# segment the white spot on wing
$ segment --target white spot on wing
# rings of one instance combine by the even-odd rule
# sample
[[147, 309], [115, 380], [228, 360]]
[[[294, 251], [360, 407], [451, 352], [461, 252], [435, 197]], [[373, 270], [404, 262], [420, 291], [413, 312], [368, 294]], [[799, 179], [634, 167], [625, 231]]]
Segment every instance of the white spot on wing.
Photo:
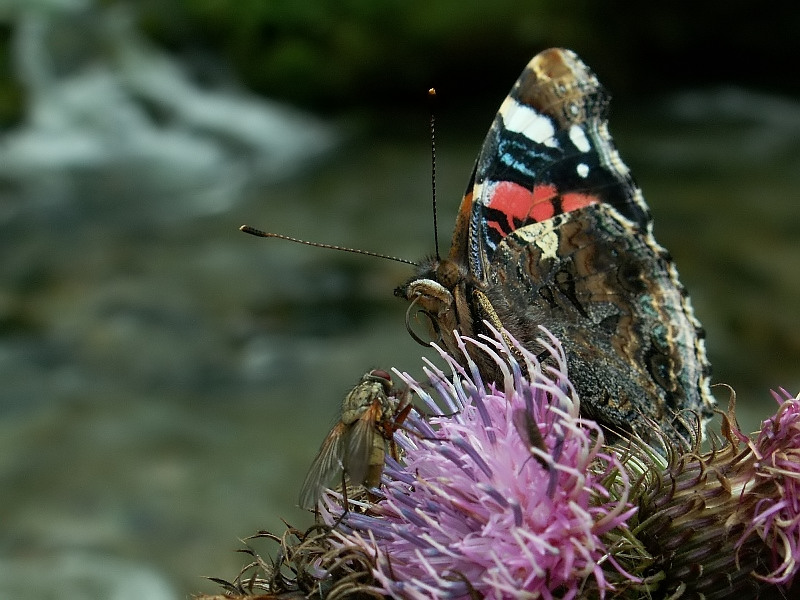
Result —
[[[484, 193], [484, 184], [476, 181], [473, 186], [472, 190], [473, 194], [473, 202], [488, 206], [491, 199], [491, 193]], [[490, 192], [492, 190], [486, 190]]]
[[581, 178], [585, 178], [587, 177], [589, 173], [589, 169], [588, 165], [584, 163], [579, 163], [576, 169], [578, 174]]
[[592, 149], [590, 143], [583, 129], [578, 125], [571, 125], [569, 132], [570, 139], [579, 151], [584, 152], [588, 152]]
[[504, 126], [509, 130], [524, 135], [537, 143], [545, 143], [552, 146], [554, 142], [546, 143], [554, 138], [555, 130], [552, 121], [547, 117], [526, 106], [519, 103], [511, 97], [507, 97], [500, 107], [499, 112], [503, 118]]
[[555, 223], [553, 219], [549, 219], [538, 223], [527, 225], [513, 233], [524, 241], [534, 245], [540, 249], [542, 253], [542, 258], [547, 258], [558, 259], [559, 237], [554, 227]]

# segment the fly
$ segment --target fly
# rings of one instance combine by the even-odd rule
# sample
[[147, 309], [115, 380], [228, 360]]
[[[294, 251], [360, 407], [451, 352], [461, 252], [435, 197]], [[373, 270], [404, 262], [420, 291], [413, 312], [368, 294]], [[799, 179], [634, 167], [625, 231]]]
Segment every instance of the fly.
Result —
[[362, 485], [368, 489], [379, 486], [385, 460], [386, 442], [390, 443], [392, 455], [397, 458], [392, 437], [412, 408], [407, 392], [399, 394], [395, 392], [390, 374], [382, 370], [372, 370], [363, 376], [360, 382], [347, 394], [342, 403], [341, 417], [325, 438], [307, 474], [300, 493], [299, 506], [309, 509], [315, 509], [325, 486], [337, 475], [341, 475], [344, 490], [348, 480], [351, 485]]

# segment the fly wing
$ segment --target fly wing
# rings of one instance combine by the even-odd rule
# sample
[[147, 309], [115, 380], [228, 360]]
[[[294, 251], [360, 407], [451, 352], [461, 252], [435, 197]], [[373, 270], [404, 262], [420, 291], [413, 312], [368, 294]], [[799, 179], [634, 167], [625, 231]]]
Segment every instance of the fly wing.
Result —
[[300, 492], [299, 503], [302, 508], [313, 510], [319, 501], [323, 487], [332, 480], [334, 476], [342, 471], [343, 465], [343, 454], [345, 449], [344, 438], [348, 426], [339, 422], [331, 430], [323, 442], [306, 476]]
[[351, 483], [356, 485], [363, 484], [367, 476], [372, 449], [375, 443], [382, 443], [382, 439], [375, 439], [379, 435], [376, 429], [376, 425], [382, 415], [381, 407], [379, 401], [374, 403], [367, 409], [351, 427], [347, 437], [346, 448], [344, 455], [344, 469]]

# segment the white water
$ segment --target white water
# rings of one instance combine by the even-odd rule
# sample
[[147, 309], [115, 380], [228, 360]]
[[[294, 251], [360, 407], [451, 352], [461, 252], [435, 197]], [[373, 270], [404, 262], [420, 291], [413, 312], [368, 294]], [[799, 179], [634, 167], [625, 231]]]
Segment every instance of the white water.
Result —
[[24, 122], [0, 138], [0, 176], [12, 183], [29, 200], [47, 205], [78, 202], [88, 194], [82, 182], [92, 180], [91, 193], [93, 202], [133, 202], [151, 218], [166, 221], [227, 211], [253, 182], [261, 184], [298, 173], [310, 160], [331, 150], [338, 139], [334, 129], [319, 120], [288, 107], [247, 93], [234, 85], [212, 90], [194, 83], [180, 63], [139, 35], [129, 14], [120, 8], [101, 10], [87, 0], [7, 1], [0, 9], [0, 18], [12, 24], [14, 69], [28, 97]]

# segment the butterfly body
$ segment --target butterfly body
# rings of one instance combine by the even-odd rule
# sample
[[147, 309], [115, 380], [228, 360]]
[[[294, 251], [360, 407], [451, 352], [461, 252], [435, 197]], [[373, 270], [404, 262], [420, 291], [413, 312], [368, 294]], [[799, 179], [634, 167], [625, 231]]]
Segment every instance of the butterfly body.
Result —
[[[609, 98], [592, 72], [570, 50], [550, 49], [532, 59], [501, 106], [484, 143], [459, 211], [449, 257], [427, 261], [410, 281], [395, 292], [427, 315], [442, 342], [455, 357], [459, 354], [452, 331], [471, 336], [486, 332], [484, 322], [505, 329], [526, 347], [539, 354], [540, 324], [561, 340], [567, 354], [569, 375], [581, 398], [582, 411], [612, 431], [649, 431], [651, 421], [686, 434], [676, 415], [687, 410], [708, 418], [713, 407], [702, 331], [670, 257], [653, 237], [651, 215], [640, 191], [619, 156], [607, 129], [606, 115]], [[498, 378], [493, 361], [477, 352], [472, 356], [489, 382]]]

